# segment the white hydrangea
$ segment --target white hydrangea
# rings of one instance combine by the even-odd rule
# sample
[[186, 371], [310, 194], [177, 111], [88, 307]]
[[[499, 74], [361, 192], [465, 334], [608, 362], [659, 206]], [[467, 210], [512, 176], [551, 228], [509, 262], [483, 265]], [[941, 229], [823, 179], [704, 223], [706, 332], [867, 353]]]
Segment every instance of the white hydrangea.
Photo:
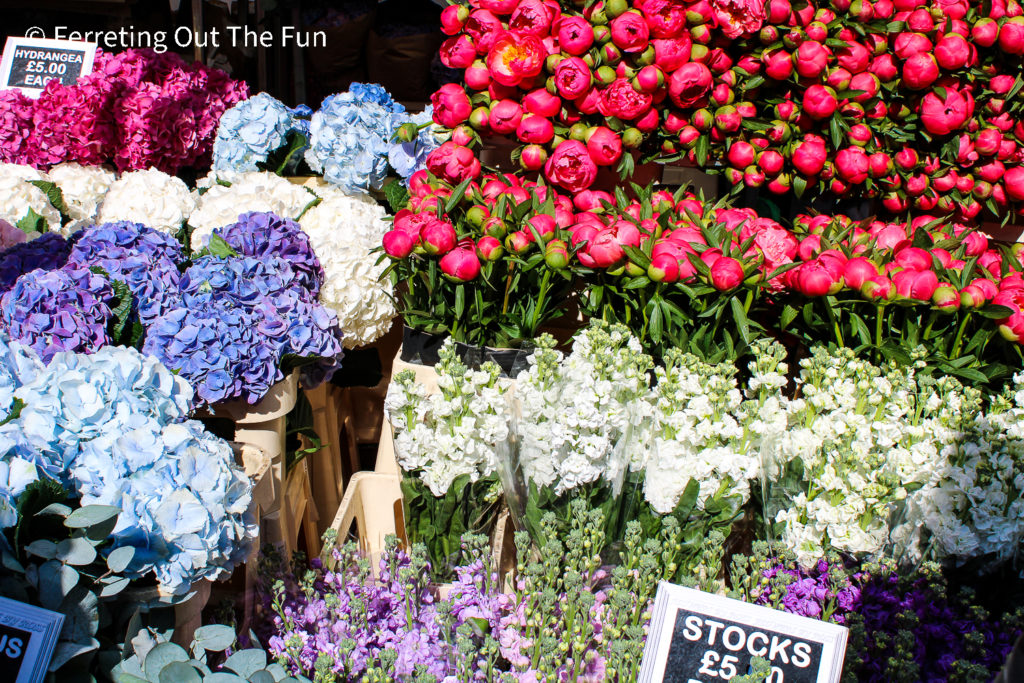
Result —
[[396, 460], [403, 471], [421, 479], [436, 497], [444, 496], [456, 478], [467, 474], [472, 481], [496, 474], [500, 450], [508, 444], [510, 434], [508, 421], [507, 394], [512, 381], [500, 377], [500, 369], [493, 363], [484, 363], [479, 370], [469, 370], [456, 356], [454, 343], [449, 339], [440, 351], [441, 360], [437, 366], [439, 393], [429, 393], [417, 383], [411, 370], [402, 371], [393, 378], [385, 400], [385, 409], [394, 430]]
[[192, 247], [197, 250], [206, 246], [213, 231], [218, 228], [237, 222], [240, 214], [251, 212], [270, 212], [285, 218], [297, 219], [319, 198], [312, 190], [269, 172], [248, 172], [242, 173], [221, 171], [207, 176], [198, 183], [196, 207], [187, 221], [192, 229]]
[[184, 182], [178, 178], [154, 169], [126, 172], [112, 184], [100, 207], [97, 218], [98, 222], [133, 221], [172, 235], [179, 231], [195, 207], [195, 199]]
[[325, 281], [320, 293], [321, 302], [336, 313], [345, 336], [345, 348], [353, 348], [374, 342], [389, 330], [397, 313], [392, 296], [393, 290], [390, 281], [380, 279], [388, 263], [379, 261], [379, 254], [375, 251], [388, 227], [384, 219], [387, 212], [370, 197], [332, 193], [318, 205], [308, 211], [300, 221], [325, 271]]
[[11, 179], [26, 181], [45, 181], [49, 180], [47, 174], [32, 167], [27, 165], [7, 163], [0, 163], [0, 180]]
[[517, 424], [520, 446], [520, 461], [525, 479], [541, 487], [551, 487], [557, 495], [588, 484], [603, 481], [618, 489], [628, 468], [641, 466], [646, 453], [638, 436], [647, 421], [649, 404], [642, 400], [649, 391], [648, 371], [653, 365], [651, 358], [643, 353], [638, 341], [623, 327], [594, 324], [576, 338], [571, 354], [567, 358], [553, 348], [553, 339], [542, 337], [535, 352], [528, 358], [529, 368], [517, 377], [516, 395], [519, 408]]
[[43, 190], [27, 181], [12, 175], [0, 176], [0, 219], [15, 225], [34, 212], [43, 218], [47, 224], [48, 230], [53, 231], [59, 230], [62, 222], [60, 213], [50, 202], [46, 194]]
[[66, 162], [53, 167], [49, 172], [49, 179], [56, 184], [61, 191], [68, 214], [70, 222], [62, 228], [62, 233], [67, 236], [96, 221], [99, 208], [111, 186], [116, 181], [116, 175], [102, 166], [85, 166], [72, 162]]

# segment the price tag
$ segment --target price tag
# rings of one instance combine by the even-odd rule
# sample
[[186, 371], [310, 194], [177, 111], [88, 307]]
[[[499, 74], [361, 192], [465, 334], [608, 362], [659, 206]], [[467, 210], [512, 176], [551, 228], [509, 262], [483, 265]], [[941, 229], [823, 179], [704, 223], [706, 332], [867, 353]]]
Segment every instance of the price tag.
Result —
[[8, 37], [0, 64], [0, 88], [18, 88], [35, 99], [50, 80], [58, 80], [66, 85], [73, 85], [79, 77], [91, 73], [98, 44], [88, 42], [17, 37]]
[[7, 683], [41, 683], [46, 675], [64, 620], [62, 614], [5, 598], [0, 598], [0, 681]]
[[767, 683], [836, 683], [840, 680], [848, 633], [846, 628], [756, 605], [663, 582], [659, 585], [639, 678], [640, 683], [718, 683], [749, 672], [751, 660], [756, 656], [767, 659], [772, 667]]

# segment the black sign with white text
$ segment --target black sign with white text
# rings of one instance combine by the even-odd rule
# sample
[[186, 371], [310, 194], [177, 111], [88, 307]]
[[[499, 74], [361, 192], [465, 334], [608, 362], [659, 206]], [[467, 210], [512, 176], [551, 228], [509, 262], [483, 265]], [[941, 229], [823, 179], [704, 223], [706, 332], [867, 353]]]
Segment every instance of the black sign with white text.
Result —
[[8, 38], [0, 65], [0, 88], [20, 88], [28, 94], [35, 96], [52, 80], [57, 80], [66, 85], [73, 85], [78, 78], [91, 72], [96, 48], [94, 43], [22, 38]]
[[0, 680], [4, 683], [43, 683], [64, 621], [64, 615], [49, 610], [0, 597]]
[[837, 683], [840, 678], [848, 631], [842, 627], [709, 593], [662, 582], [659, 586], [639, 677], [641, 683], [709, 683], [725, 681], [750, 672], [752, 658], [760, 657], [768, 661], [771, 667], [768, 683]]
[[7, 681], [17, 681], [32, 634], [27, 631], [8, 625], [0, 624], [0, 680]]

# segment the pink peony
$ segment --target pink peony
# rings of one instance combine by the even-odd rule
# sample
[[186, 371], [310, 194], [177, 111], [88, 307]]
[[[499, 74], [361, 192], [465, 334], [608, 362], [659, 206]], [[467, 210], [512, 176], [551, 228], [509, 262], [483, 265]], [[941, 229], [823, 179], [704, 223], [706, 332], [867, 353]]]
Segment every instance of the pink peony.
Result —
[[755, 0], [712, 0], [711, 4], [714, 20], [726, 37], [734, 39], [742, 36], [754, 34], [760, 30], [766, 20], [765, 3]]
[[549, 181], [570, 192], [576, 193], [586, 189], [592, 185], [597, 175], [597, 166], [589, 154], [587, 148], [582, 142], [575, 140], [566, 140], [557, 147], [548, 159], [545, 165], [545, 175]]

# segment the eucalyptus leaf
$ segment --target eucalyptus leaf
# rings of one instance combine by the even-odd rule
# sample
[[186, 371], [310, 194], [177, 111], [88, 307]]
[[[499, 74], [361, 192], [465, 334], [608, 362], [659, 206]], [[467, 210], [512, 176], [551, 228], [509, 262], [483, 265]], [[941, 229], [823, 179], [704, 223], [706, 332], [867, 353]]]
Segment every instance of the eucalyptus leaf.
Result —
[[236, 636], [234, 628], [224, 625], [207, 625], [197, 629], [194, 635], [195, 642], [206, 650], [215, 651], [223, 651], [230, 647], [234, 643]]
[[118, 506], [88, 505], [80, 508], [72, 512], [65, 521], [65, 526], [72, 528], [87, 528], [102, 524], [116, 518], [120, 514], [121, 510]]
[[178, 661], [173, 661], [159, 671], [159, 683], [203, 683], [203, 678], [190, 663]]
[[113, 550], [107, 557], [107, 565], [110, 570], [115, 573], [119, 573], [125, 570], [131, 562], [134, 557], [136, 550], [134, 546], [123, 546]]
[[56, 545], [56, 559], [68, 564], [76, 566], [82, 566], [90, 564], [96, 559], [97, 553], [92, 544], [84, 538], [80, 537], [75, 537], [63, 540]]
[[223, 668], [229, 669], [243, 678], [247, 678], [257, 671], [266, 667], [267, 661], [266, 653], [264, 651], [255, 649], [247, 649], [232, 654], [224, 663]]
[[159, 676], [166, 666], [173, 662], [188, 662], [190, 659], [186, 651], [178, 645], [168, 642], [158, 644], [150, 650], [145, 659], [143, 667], [147, 677], [152, 681], [159, 681]]

